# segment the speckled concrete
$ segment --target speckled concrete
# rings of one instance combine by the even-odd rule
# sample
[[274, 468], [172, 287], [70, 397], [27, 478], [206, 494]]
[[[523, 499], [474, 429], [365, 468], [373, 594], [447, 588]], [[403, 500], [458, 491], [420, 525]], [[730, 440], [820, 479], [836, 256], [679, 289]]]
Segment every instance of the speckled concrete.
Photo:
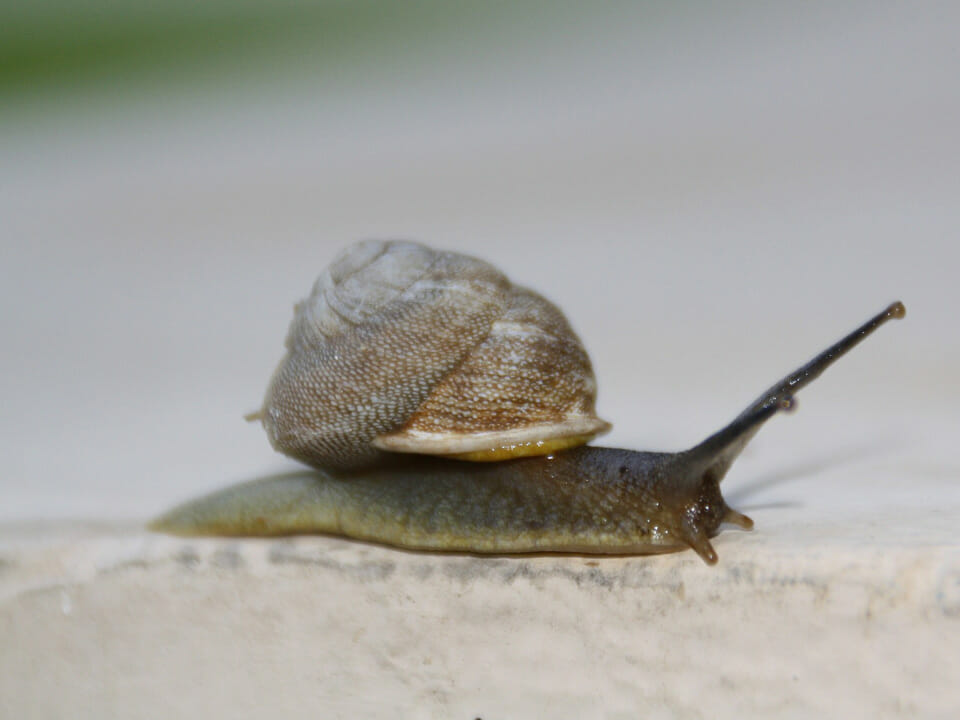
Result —
[[0, 705], [6, 718], [29, 697], [34, 717], [259, 717], [266, 710], [283, 717], [635, 717], [949, 717], [960, 700], [956, 687], [960, 633], [960, 549], [936, 542], [937, 533], [857, 547], [816, 537], [813, 523], [787, 540], [782, 532], [724, 533], [717, 541], [722, 563], [710, 569], [691, 553], [649, 558], [486, 558], [406, 553], [332, 538], [186, 541], [103, 527], [59, 526], [33, 534], [6, 531], [0, 545]]

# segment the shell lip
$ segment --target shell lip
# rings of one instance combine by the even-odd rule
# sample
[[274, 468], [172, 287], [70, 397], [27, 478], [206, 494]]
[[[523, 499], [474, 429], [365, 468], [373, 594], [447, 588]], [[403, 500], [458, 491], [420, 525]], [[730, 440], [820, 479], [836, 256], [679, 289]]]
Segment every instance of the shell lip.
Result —
[[441, 432], [428, 432], [405, 429], [375, 438], [371, 443], [377, 448], [392, 452], [434, 455], [459, 455], [512, 446], [528, 446], [543, 442], [545, 448], [542, 453], [550, 453], [553, 441], [565, 438], [583, 438], [581, 445], [611, 429], [611, 424], [599, 418], [578, 416], [560, 421], [494, 431], [465, 433]]

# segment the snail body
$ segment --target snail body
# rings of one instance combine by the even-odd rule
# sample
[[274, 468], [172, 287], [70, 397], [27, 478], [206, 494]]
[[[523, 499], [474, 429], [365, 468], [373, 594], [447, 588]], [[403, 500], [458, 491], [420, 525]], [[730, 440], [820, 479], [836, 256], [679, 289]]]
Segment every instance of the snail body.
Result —
[[544, 457], [525, 457], [493, 463], [456, 461], [443, 458], [415, 456], [353, 474], [326, 470], [281, 476], [231, 488], [185, 505], [166, 521], [165, 531], [191, 534], [258, 536], [324, 532], [413, 549], [487, 553], [566, 552], [577, 553], [642, 554], [694, 547], [709, 563], [717, 560], [707, 538], [716, 533], [723, 521], [749, 528], [752, 521], [727, 507], [715, 481], [688, 488], [676, 482], [671, 467], [675, 455], [586, 446]]
[[730, 424], [690, 450], [677, 453], [643, 452], [583, 445], [611, 427], [595, 414], [596, 385], [588, 356], [561, 312], [538, 294], [516, 286], [486, 262], [412, 243], [368, 241], [349, 248], [322, 274], [309, 298], [298, 305], [286, 342], [287, 353], [271, 380], [262, 409], [251, 417], [261, 420], [274, 447], [318, 470], [241, 484], [179, 506], [151, 524], [152, 529], [182, 535], [275, 535], [329, 533], [411, 549], [488, 553], [554, 552], [640, 554], [692, 548], [709, 565], [718, 560], [710, 541], [725, 521], [749, 530], [752, 520], [726, 506], [718, 485], [735, 459], [767, 418], [792, 406], [794, 394], [885, 321], [905, 315], [903, 304], [895, 303], [762, 394]]

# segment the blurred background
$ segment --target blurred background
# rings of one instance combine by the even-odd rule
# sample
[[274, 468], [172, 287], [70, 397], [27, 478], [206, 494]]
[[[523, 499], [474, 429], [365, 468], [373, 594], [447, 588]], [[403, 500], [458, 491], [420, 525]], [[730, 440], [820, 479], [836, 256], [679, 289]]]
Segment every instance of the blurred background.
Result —
[[361, 237], [405, 237], [480, 256], [559, 303], [591, 351], [600, 385], [599, 410], [616, 426], [606, 443], [671, 450], [691, 444], [729, 419], [766, 386], [895, 298], [907, 303], [908, 321], [885, 329], [800, 397], [800, 412], [770, 424], [737, 472], [754, 480], [805, 463], [852, 457], [899, 483], [924, 472], [956, 485], [960, 348], [957, 324], [960, 217], [960, 5], [951, 2], [723, 3], [263, 1], [49, 0], [0, 6], [0, 454], [0, 520], [144, 518], [196, 493], [291, 466], [242, 415], [258, 407], [296, 302], [341, 247]]

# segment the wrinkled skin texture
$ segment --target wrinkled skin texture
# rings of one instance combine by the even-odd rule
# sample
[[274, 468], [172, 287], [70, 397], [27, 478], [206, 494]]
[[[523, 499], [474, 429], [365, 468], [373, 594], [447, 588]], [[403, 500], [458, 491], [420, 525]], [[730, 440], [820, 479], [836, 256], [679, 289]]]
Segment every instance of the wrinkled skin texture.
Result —
[[305, 532], [333, 533], [412, 549], [491, 553], [562, 552], [620, 554], [662, 552], [691, 546], [709, 563], [717, 560], [709, 541], [725, 519], [748, 529], [751, 521], [726, 507], [715, 478], [678, 476], [685, 469], [676, 462], [677, 455], [585, 447], [546, 457], [524, 458], [497, 463], [472, 463], [425, 457], [397, 457], [395, 463], [355, 473], [316, 472], [260, 481], [224, 491], [175, 511], [159, 521], [167, 532], [194, 534], [284, 535]]

